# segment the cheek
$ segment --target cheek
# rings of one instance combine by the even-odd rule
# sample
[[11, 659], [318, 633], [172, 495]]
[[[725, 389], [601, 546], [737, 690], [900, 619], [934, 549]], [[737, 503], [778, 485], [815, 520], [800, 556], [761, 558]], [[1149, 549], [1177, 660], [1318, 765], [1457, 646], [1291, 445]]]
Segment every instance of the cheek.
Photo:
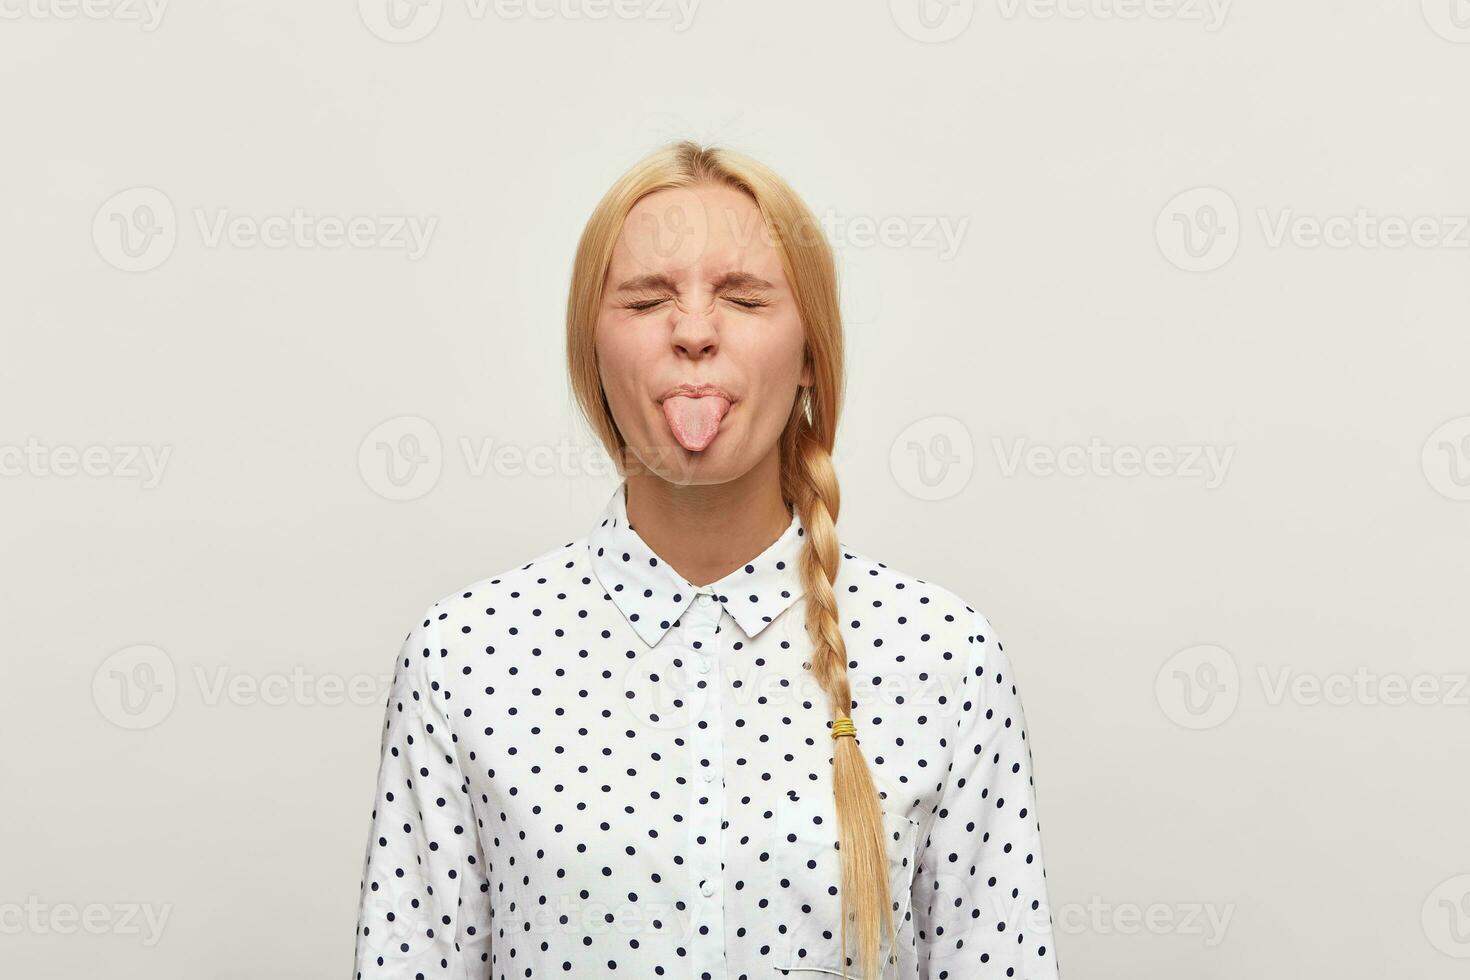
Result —
[[760, 376], [778, 383], [782, 392], [789, 386], [793, 387], [799, 379], [804, 356], [805, 342], [804, 332], [799, 318], [793, 314], [781, 320], [774, 320], [764, 325], [767, 329], [760, 332], [758, 345], [752, 348], [752, 362], [759, 366]]
[[604, 320], [599, 322], [595, 336], [595, 348], [605, 387], [611, 390], [617, 383], [625, 385], [629, 372], [638, 362], [636, 339], [632, 332], [621, 328], [621, 324]]
[[610, 404], [620, 423], [625, 423], [637, 417], [638, 407], [636, 403], [643, 395], [642, 378], [647, 365], [651, 362], [649, 353], [642, 349], [638, 333], [619, 323], [602, 321], [598, 324], [594, 343], [601, 382]]
[[747, 403], [751, 415], [748, 421], [753, 433], [762, 439], [778, 435], [790, 414], [800, 381], [806, 340], [799, 320], [793, 316], [788, 322], [766, 322], [753, 334], [745, 352], [744, 362], [749, 368], [748, 376], [753, 383], [748, 392], [751, 397]]

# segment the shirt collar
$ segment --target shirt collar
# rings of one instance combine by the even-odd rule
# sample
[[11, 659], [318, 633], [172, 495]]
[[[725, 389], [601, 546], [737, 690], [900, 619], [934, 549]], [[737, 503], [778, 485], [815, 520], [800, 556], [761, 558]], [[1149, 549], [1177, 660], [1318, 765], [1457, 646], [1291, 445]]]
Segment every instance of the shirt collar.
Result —
[[694, 586], [651, 550], [627, 520], [625, 479], [613, 492], [588, 540], [589, 561], [599, 582], [646, 644], [654, 647], [700, 592], [710, 593], [734, 619], [747, 636], [753, 638], [804, 594], [800, 571], [801, 551], [805, 544], [805, 530], [794, 508], [788, 528], [760, 554], [719, 580], [702, 587]]

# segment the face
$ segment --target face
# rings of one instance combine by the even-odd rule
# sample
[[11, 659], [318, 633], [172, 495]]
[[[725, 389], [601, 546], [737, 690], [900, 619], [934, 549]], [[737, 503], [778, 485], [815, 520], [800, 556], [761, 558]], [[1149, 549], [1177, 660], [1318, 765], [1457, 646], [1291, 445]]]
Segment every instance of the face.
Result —
[[733, 481], [772, 456], [801, 386], [813, 383], [806, 363], [804, 330], [789, 283], [755, 202], [747, 194], [724, 186], [700, 185], [656, 191], [640, 200], [628, 216], [613, 255], [604, 288], [595, 341], [602, 383], [614, 418], [633, 457], [662, 478], [690, 485]]

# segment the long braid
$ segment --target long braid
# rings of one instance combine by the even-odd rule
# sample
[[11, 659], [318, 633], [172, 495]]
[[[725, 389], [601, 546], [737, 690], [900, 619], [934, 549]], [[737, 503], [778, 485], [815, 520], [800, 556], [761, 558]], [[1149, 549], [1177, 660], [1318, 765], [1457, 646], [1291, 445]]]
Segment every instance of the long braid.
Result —
[[[829, 451], [803, 422], [787, 429], [795, 434], [795, 451], [787, 455], [788, 494], [806, 529], [806, 540], [801, 559], [801, 573], [805, 589], [806, 622], [812, 645], [810, 669], [818, 685], [827, 693], [833, 719], [848, 716], [852, 705], [845, 644], [840, 630], [834, 585], [841, 556], [835, 524], [840, 507], [840, 490]], [[840, 845], [841, 949], [846, 959], [848, 919], [855, 917], [858, 953], [864, 976], [879, 977], [878, 960], [882, 930], [895, 935], [880, 796], [856, 737], [832, 738], [834, 795]]]

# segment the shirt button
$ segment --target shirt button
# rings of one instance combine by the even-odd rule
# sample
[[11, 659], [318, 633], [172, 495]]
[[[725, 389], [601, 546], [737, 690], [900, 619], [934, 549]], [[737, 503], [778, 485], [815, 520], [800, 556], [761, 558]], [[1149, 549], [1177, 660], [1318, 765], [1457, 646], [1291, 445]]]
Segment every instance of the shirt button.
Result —
[[712, 770], [704, 770], [703, 777], [704, 781], [708, 782], [712, 782], [714, 778], [714, 774]]
[[703, 593], [698, 594], [697, 602], [702, 606], [708, 606], [713, 603], [713, 599], [709, 594]]
[[708, 673], [710, 669], [709, 661], [706, 657], [700, 656], [697, 660], [697, 669], [701, 674]]
[[706, 897], [713, 896], [714, 888], [713, 884], [707, 881], [701, 886], [701, 893]]

